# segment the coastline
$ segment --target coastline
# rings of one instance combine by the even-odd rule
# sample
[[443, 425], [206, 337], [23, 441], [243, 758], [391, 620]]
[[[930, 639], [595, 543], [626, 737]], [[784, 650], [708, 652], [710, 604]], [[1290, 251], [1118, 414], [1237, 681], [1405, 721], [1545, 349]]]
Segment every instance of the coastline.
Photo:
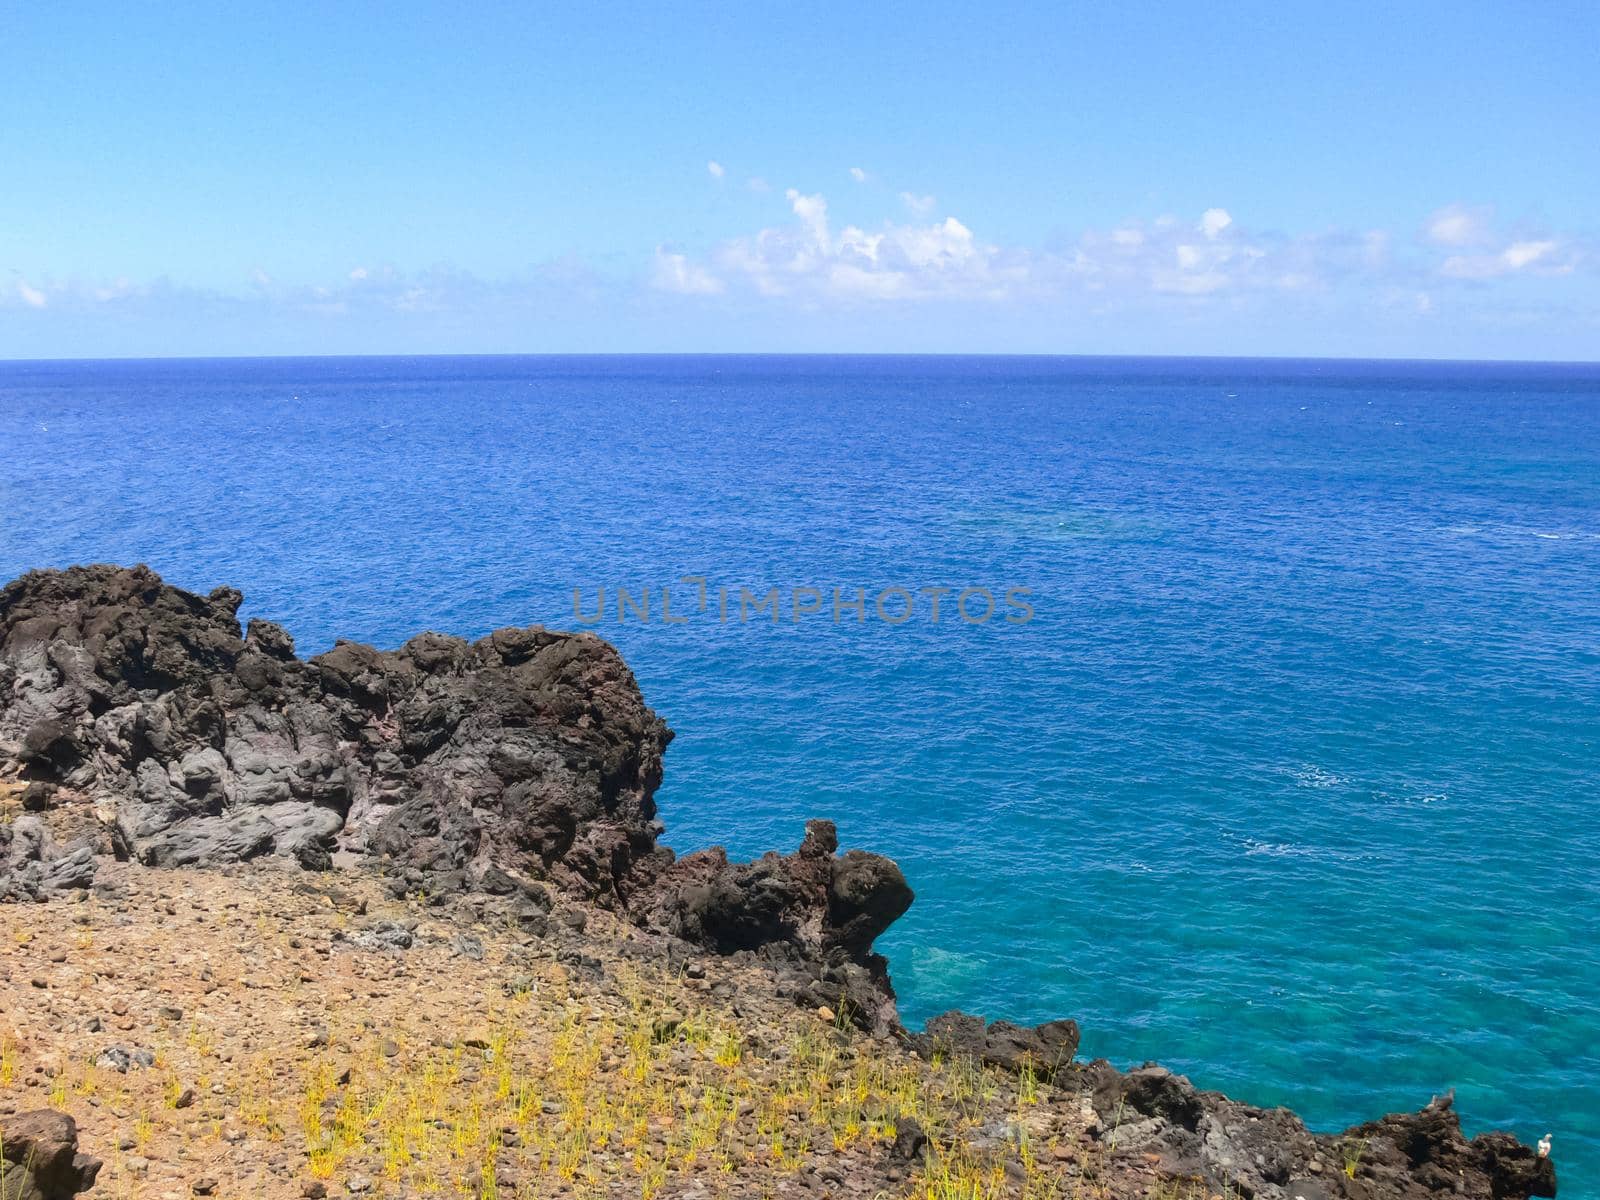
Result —
[[[645, 704], [617, 651], [593, 635], [507, 629], [475, 643], [424, 633], [392, 653], [347, 643], [303, 663], [286, 631], [266, 621], [236, 622], [240, 593], [223, 587], [202, 598], [167, 586], [145, 568], [91, 567], [29, 574], [0, 591], [0, 754], [9, 782], [1, 893], [13, 900], [103, 896], [118, 920], [136, 895], [171, 908], [170, 890], [203, 893], [212, 880], [269, 879], [268, 890], [298, 887], [272, 872], [291, 863], [319, 886], [381, 887], [400, 908], [449, 914], [444, 925], [500, 923], [522, 951], [544, 947], [569, 984], [604, 994], [608, 959], [593, 949], [639, 945], [713, 990], [733, 972], [765, 982], [752, 1006], [777, 1026], [830, 1029], [843, 1049], [865, 1045], [908, 1071], [977, 1070], [988, 1083], [955, 1117], [887, 1111], [835, 1152], [852, 1164], [835, 1184], [810, 1160], [764, 1182], [848, 1195], [935, 1182], [939, 1164], [976, 1162], [1002, 1195], [1074, 1181], [1155, 1192], [1166, 1185], [1254, 1197], [1423, 1196], [1446, 1186], [1468, 1196], [1554, 1195], [1552, 1163], [1504, 1133], [1464, 1139], [1448, 1100], [1333, 1135], [1313, 1135], [1287, 1110], [1254, 1110], [1150, 1065], [1123, 1073], [1103, 1061], [1076, 1064], [1077, 1027], [1067, 1020], [1030, 1029], [949, 1013], [919, 1035], [900, 1028], [888, 967], [872, 943], [913, 902], [909, 885], [888, 858], [838, 848], [830, 823], [812, 821], [797, 852], [733, 864], [716, 848], [678, 857], [661, 844], [653, 801], [671, 731]], [[358, 909], [371, 953], [392, 954], [405, 917], [374, 924], [370, 896]], [[1040, 1111], [1052, 1153], [1045, 1167], [1033, 1150]], [[461, 931], [438, 939], [457, 958], [484, 961], [460, 950]], [[36, 1061], [30, 1079], [60, 1078]]]

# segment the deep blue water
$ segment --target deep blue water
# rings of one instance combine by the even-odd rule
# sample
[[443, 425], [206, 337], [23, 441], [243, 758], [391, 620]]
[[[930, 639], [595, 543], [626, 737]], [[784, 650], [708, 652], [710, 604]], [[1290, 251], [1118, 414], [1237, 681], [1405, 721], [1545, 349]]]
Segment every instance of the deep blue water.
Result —
[[[1420, 1104], [1452, 1084], [1470, 1127], [1553, 1133], [1566, 1196], [1600, 1193], [1600, 366], [948, 358], [489, 358], [0, 364], [0, 576], [81, 561], [147, 562], [179, 586], [239, 585], [249, 614], [282, 620], [309, 654], [344, 636], [391, 646], [424, 627], [475, 637], [503, 624], [574, 625], [572, 589], [606, 587], [612, 616], [596, 629], [622, 647], [651, 703], [677, 731], [660, 800], [671, 843], [683, 851], [719, 840], [741, 855], [796, 844], [806, 816], [834, 816], [846, 841], [896, 856], [919, 898], [884, 942], [909, 1020], [952, 1006], [1028, 1020], [1072, 1014], [1085, 1025], [1085, 1051], [1124, 1062], [1153, 1057], [1256, 1103], [1289, 1103], [1322, 1128]], [[870, 612], [880, 589], [1028, 587], [1032, 622], [965, 624], [951, 611], [890, 626]], [[832, 622], [831, 603], [797, 622], [715, 620], [717, 586], [792, 589], [867, 588], [869, 620]], [[682, 625], [659, 622], [659, 588], [689, 574], [709, 578], [710, 613], [693, 613], [694, 587], [673, 590]], [[616, 587], [653, 590], [652, 622], [615, 620]]]

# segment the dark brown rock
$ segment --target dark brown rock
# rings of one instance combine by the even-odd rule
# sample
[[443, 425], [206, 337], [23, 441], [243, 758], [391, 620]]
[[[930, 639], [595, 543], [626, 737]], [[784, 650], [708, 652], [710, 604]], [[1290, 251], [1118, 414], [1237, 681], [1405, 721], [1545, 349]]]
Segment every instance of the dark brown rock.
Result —
[[51, 806], [51, 800], [55, 790], [53, 786], [42, 781], [35, 780], [27, 785], [23, 793], [21, 805], [25, 812], [46, 812]]
[[1014, 1073], [1029, 1069], [1040, 1079], [1048, 1080], [1072, 1064], [1081, 1036], [1076, 1021], [1056, 1020], [1029, 1027], [1002, 1021], [987, 1022], [982, 1018], [953, 1010], [929, 1020], [922, 1035], [916, 1039], [916, 1047], [926, 1058], [941, 1055], [965, 1056]]
[[909, 907], [913, 895], [897, 865], [885, 858], [856, 851], [837, 857], [837, 834], [831, 821], [811, 821], [799, 850], [791, 855], [768, 854], [750, 863], [730, 863], [721, 847], [690, 854], [663, 870], [637, 906], [639, 917], [648, 924], [726, 954], [749, 950], [778, 961], [819, 964], [824, 973], [799, 991], [797, 998], [811, 1006], [845, 1004], [849, 1018], [867, 1027], [886, 1028], [896, 1023], [886, 961], [871, 952], [872, 941]]
[[92, 1187], [102, 1164], [98, 1160], [79, 1153], [76, 1124], [69, 1114], [51, 1110], [35, 1110], [0, 1119], [0, 1196], [7, 1200], [66, 1200]]
[[[670, 731], [646, 706], [615, 649], [591, 635], [566, 635], [537, 629], [502, 631], [477, 643], [426, 633], [388, 654], [347, 643], [308, 663], [295, 658], [292, 639], [280, 626], [256, 619], [241, 637], [238, 591], [220, 588], [204, 598], [167, 586], [149, 569], [99, 566], [31, 573], [0, 589], [0, 760], [11, 757], [39, 787], [67, 787], [114, 813], [114, 839], [122, 854], [158, 866], [215, 865], [277, 852], [325, 870], [335, 848], [373, 853], [431, 871], [500, 869], [517, 877], [548, 877], [570, 892], [616, 906], [637, 870], [645, 881], [671, 856], [655, 847], [654, 796]], [[42, 864], [16, 890], [36, 894], [55, 848], [33, 840], [19, 852], [13, 836], [8, 859]]]
[[1308, 1200], [1376, 1200], [1425, 1200], [1443, 1193], [1483, 1200], [1525, 1200], [1530, 1196], [1555, 1196], [1554, 1165], [1509, 1135], [1496, 1133], [1465, 1139], [1449, 1097], [1436, 1099], [1418, 1113], [1394, 1115], [1332, 1135], [1313, 1134], [1287, 1109], [1260, 1109], [1193, 1086], [1188, 1079], [1151, 1063], [1123, 1073], [1098, 1059], [1077, 1073], [1100, 1119], [1095, 1131], [1101, 1142], [1120, 1151], [1154, 1154], [1167, 1174], [1201, 1177], [1216, 1191], [1231, 1192], [1251, 1200], [1288, 1200], [1297, 1194]]
[[[117, 853], [154, 867], [215, 866], [276, 854], [327, 871], [337, 851], [377, 857], [434, 899], [472, 888], [508, 896], [547, 880], [570, 897], [617, 910], [725, 953], [747, 950], [805, 965], [832, 1004], [841, 995], [876, 1026], [895, 1020], [885, 963], [871, 952], [872, 941], [910, 905], [911, 891], [892, 861], [855, 851], [839, 858], [832, 823], [814, 822], [797, 854], [731, 865], [719, 849], [674, 861], [660, 845], [654, 798], [671, 732], [647, 706], [616, 650], [593, 635], [506, 628], [476, 642], [425, 632], [389, 653], [349, 642], [302, 662], [287, 630], [256, 618], [242, 634], [236, 615], [243, 596], [229, 587], [201, 597], [170, 586], [145, 567], [94, 566], [31, 573], [0, 589], [0, 766], [10, 757], [38, 788], [67, 789], [110, 818]], [[81, 845], [57, 845], [39, 813], [0, 830], [0, 896], [38, 898], [92, 881], [94, 855]], [[528, 914], [542, 934], [543, 914]]]
[[1555, 1197], [1556, 1179], [1553, 1162], [1505, 1133], [1488, 1133], [1468, 1140], [1463, 1134], [1451, 1095], [1437, 1098], [1418, 1113], [1392, 1115], [1347, 1130], [1339, 1140], [1362, 1145], [1358, 1177], [1386, 1183], [1402, 1180], [1415, 1181], [1436, 1189], [1450, 1189], [1469, 1196], [1501, 1200], [1531, 1196]]
[[896, 1123], [895, 1137], [891, 1145], [891, 1155], [894, 1159], [907, 1163], [913, 1163], [921, 1159], [928, 1144], [928, 1138], [920, 1123], [913, 1116], [902, 1116]]

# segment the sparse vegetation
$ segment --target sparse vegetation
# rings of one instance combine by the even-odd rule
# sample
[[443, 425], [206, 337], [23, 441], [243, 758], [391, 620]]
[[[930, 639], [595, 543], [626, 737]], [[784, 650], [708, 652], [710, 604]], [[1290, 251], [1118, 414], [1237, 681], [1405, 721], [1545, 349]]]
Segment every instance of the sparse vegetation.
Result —
[[[1075, 1100], [1066, 1104], [1031, 1060], [1013, 1077], [947, 1051], [926, 1062], [893, 1039], [869, 1037], [852, 1027], [845, 1001], [812, 1011], [777, 998], [762, 968], [729, 969], [720, 989], [669, 964], [608, 953], [627, 932], [603, 928], [590, 944], [607, 957], [603, 971], [575, 969], [542, 944], [509, 928], [477, 927], [487, 951], [482, 961], [455, 956], [443, 931], [403, 954], [350, 950], [348, 938], [378, 918], [351, 896], [302, 895], [286, 906], [281, 879], [144, 875], [143, 886], [183, 890], [196, 934], [175, 940], [162, 922], [117, 922], [150, 906], [90, 901], [70, 924], [66, 905], [31, 908], [8, 945], [70, 949], [38, 996], [53, 998], [51, 1020], [0, 1030], [0, 1085], [43, 1087], [49, 1104], [76, 1116], [89, 1146], [108, 1161], [99, 1187], [109, 1196], [156, 1194], [156, 1176], [218, 1178], [218, 1196], [297, 1197], [314, 1181], [339, 1196], [350, 1181], [371, 1181], [369, 1195], [514, 1200], [551, 1197], [674, 1196], [694, 1184], [713, 1197], [784, 1196], [805, 1176], [823, 1195], [951, 1200], [1101, 1200], [1128, 1194], [1098, 1148], [1076, 1140], [1085, 1118]], [[122, 1071], [99, 1057], [111, 1045], [145, 1048], [154, 1062]], [[386, 919], [426, 910], [411, 901], [383, 899]], [[908, 1129], [921, 1131], [909, 1150], [895, 1143]], [[70, 1035], [94, 1015], [99, 1033]]]
[[1366, 1139], [1346, 1138], [1339, 1144], [1343, 1161], [1343, 1170], [1346, 1177], [1353, 1179], [1356, 1175], [1367, 1145]]

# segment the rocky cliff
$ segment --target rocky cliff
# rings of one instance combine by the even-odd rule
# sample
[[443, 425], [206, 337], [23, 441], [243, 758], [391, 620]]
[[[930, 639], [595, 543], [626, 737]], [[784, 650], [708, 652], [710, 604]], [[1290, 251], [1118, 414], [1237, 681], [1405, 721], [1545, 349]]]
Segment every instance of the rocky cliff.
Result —
[[170, 586], [145, 567], [93, 566], [31, 573], [0, 589], [0, 765], [22, 781], [24, 815], [0, 829], [0, 895], [36, 897], [90, 885], [98, 852], [156, 867], [217, 866], [271, 854], [290, 856], [312, 870], [367, 859], [433, 895], [473, 890], [536, 902], [549, 887], [720, 950], [757, 953], [809, 976], [813, 993], [879, 1025], [894, 1017], [887, 973], [870, 944], [912, 901], [902, 875], [890, 860], [854, 851], [839, 858], [831, 825], [813, 822], [799, 853], [733, 865], [717, 850], [677, 859], [660, 842], [653, 798], [671, 731], [647, 706], [618, 652], [597, 637], [532, 628], [500, 630], [477, 642], [425, 632], [391, 653], [348, 642], [310, 660], [297, 659], [290, 634], [270, 621], [237, 622], [241, 593], [222, 587], [202, 598]]
[[542, 930], [554, 899], [608, 910], [641, 931], [768, 967], [776, 992], [907, 1043], [930, 1058], [953, 1053], [1009, 1074], [1041, 1079], [1081, 1098], [1100, 1142], [1147, 1155], [1164, 1173], [1253, 1198], [1413, 1196], [1443, 1191], [1495, 1199], [1555, 1194], [1551, 1162], [1505, 1134], [1465, 1138], [1448, 1100], [1332, 1136], [1313, 1135], [1287, 1110], [1262, 1111], [1201, 1090], [1153, 1065], [1125, 1073], [1075, 1061], [1079, 1031], [1069, 1020], [1030, 1029], [951, 1013], [917, 1036], [899, 1030], [887, 968], [872, 943], [911, 904], [912, 892], [892, 861], [856, 850], [840, 856], [832, 824], [812, 821], [797, 852], [734, 864], [718, 849], [677, 857], [661, 843], [653, 798], [671, 732], [648, 707], [616, 650], [592, 635], [505, 628], [475, 643], [428, 632], [387, 653], [349, 642], [302, 661], [285, 629], [264, 620], [239, 628], [240, 592], [222, 587], [202, 598], [167, 585], [148, 569], [97, 566], [31, 573], [0, 589], [0, 898], [41, 900], [90, 887], [105, 856], [155, 868], [210, 868], [278, 855], [312, 871], [380, 872], [395, 896], [463, 897], [528, 930]]

